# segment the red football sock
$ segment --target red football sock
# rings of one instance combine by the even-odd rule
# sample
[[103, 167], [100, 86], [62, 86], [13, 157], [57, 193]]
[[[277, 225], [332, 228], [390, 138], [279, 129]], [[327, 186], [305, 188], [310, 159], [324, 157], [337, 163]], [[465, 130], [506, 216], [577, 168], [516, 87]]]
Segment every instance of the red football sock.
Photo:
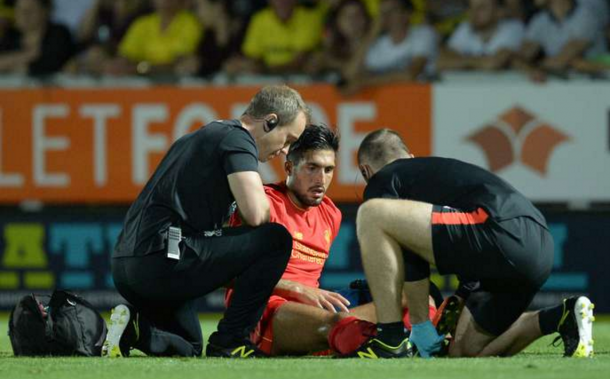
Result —
[[[409, 330], [411, 330], [412, 326], [409, 317], [409, 312], [408, 308], [404, 308], [403, 311], [403, 321], [405, 325], [405, 327]], [[437, 312], [437, 308], [433, 305], [429, 305], [429, 320], [433, 320]]]
[[333, 326], [329, 333], [328, 340], [330, 348], [335, 352], [341, 355], [349, 354], [358, 348], [371, 336], [376, 334], [376, 325], [372, 323], [351, 316], [343, 319]]

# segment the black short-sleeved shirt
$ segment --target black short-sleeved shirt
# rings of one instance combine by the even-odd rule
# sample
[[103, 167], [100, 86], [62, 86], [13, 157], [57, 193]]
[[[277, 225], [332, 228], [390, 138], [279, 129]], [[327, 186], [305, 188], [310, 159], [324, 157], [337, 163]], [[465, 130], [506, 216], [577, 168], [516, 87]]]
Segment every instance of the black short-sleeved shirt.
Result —
[[181, 227], [184, 235], [192, 235], [221, 228], [235, 209], [234, 198], [230, 190], [227, 175], [238, 172], [251, 171], [258, 171], [258, 152], [254, 139], [238, 120], [214, 121], [202, 128], [177, 140], [171, 147], [138, 197], [129, 209], [113, 255], [114, 257], [144, 255], [161, 249], [159, 236], [164, 234], [170, 225]]
[[406, 199], [425, 202], [437, 205], [448, 206], [465, 211], [473, 211], [480, 207], [486, 210], [491, 218], [500, 221], [524, 216], [531, 218], [547, 229], [546, 221], [539, 211], [528, 199], [509, 184], [492, 173], [477, 166], [453, 159], [436, 157], [424, 157], [398, 160], [386, 166], [373, 176], [366, 187], [364, 194], [365, 200], [376, 198], [383, 198]]

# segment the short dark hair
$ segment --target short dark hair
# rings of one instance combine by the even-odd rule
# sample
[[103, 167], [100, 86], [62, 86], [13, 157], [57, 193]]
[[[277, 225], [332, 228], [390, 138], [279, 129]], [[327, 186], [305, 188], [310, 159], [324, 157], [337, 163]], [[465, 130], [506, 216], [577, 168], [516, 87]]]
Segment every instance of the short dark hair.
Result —
[[338, 134], [326, 125], [318, 124], [310, 124], [305, 129], [299, 139], [292, 144], [286, 157], [287, 161], [293, 162], [294, 164], [298, 164], [307, 152], [317, 150], [331, 150], [336, 153], [338, 151], [339, 147], [340, 138]]
[[358, 161], [360, 165], [363, 161], [367, 161], [376, 165], [384, 165], [388, 162], [397, 158], [404, 154], [410, 154], [410, 152], [400, 135], [396, 131], [386, 128], [370, 132], [363, 140], [360, 145], [358, 152]]
[[263, 88], [254, 96], [249, 105], [243, 114], [257, 120], [261, 120], [271, 113], [277, 114], [278, 118], [278, 127], [292, 123], [296, 118], [300, 112], [304, 113], [309, 123], [311, 111], [297, 91], [285, 85], [271, 85]]

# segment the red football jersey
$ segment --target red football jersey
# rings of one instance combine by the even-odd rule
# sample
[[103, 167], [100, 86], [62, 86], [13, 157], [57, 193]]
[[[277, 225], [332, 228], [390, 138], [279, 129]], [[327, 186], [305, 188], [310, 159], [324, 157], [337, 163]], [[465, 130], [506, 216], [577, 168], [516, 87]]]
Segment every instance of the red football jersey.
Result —
[[[298, 282], [313, 287], [319, 287], [319, 280], [333, 241], [339, 232], [342, 216], [340, 211], [326, 195], [320, 205], [302, 209], [296, 206], [288, 196], [285, 182], [271, 185], [265, 185], [265, 191], [270, 203], [270, 221], [284, 226], [293, 237], [293, 248], [290, 260], [284, 273], [282, 279]], [[232, 217], [231, 226], [239, 226], [239, 221]]]

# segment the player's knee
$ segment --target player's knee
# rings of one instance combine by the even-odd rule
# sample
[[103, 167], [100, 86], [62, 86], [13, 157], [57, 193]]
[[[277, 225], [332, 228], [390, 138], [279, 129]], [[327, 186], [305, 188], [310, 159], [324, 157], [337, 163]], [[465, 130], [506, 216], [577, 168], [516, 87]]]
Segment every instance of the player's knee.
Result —
[[284, 256], [289, 257], [292, 250], [293, 238], [284, 226], [276, 223], [268, 223], [263, 226], [265, 229], [265, 236], [268, 242], [272, 246], [269, 246], [269, 250], [280, 256]]
[[358, 210], [357, 216], [357, 220], [369, 221], [377, 215], [377, 210], [383, 205], [383, 200], [379, 199], [372, 199], [367, 201], [360, 206]]
[[483, 347], [474, 346], [473, 344], [468, 344], [463, 340], [459, 341], [454, 341], [450, 344], [449, 351], [449, 356], [453, 358], [468, 358], [477, 357], [483, 349]]
[[379, 199], [372, 199], [367, 201], [359, 207], [356, 220], [357, 226], [357, 231], [359, 235], [364, 233], [372, 228], [376, 225], [379, 225], [380, 220], [379, 219], [381, 214], [380, 209], [383, 205], [383, 200]]
[[468, 357], [465, 353], [465, 352], [462, 348], [461, 344], [459, 344], [454, 341], [450, 345], [448, 353], [449, 353], [449, 357], [453, 358]]

